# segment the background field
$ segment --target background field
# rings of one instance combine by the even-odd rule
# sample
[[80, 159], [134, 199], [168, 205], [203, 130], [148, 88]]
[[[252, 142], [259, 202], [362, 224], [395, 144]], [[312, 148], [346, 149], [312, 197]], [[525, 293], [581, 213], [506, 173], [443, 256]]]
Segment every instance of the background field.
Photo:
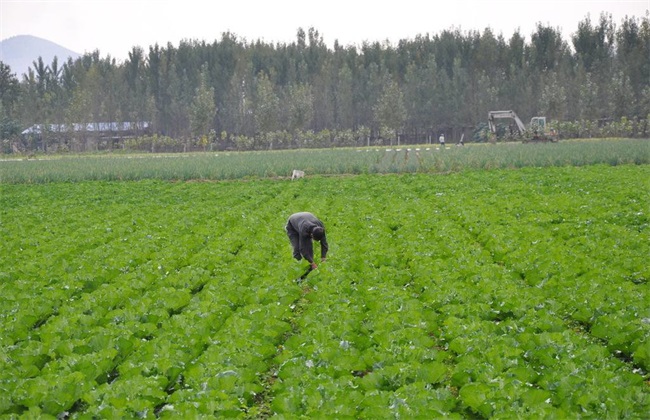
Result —
[[473, 169], [483, 169], [564, 166], [639, 164], [650, 164], [650, 141], [643, 139], [597, 139], [564, 141], [556, 144], [524, 144], [518, 143], [474, 144], [463, 147], [449, 146], [443, 150], [434, 145], [422, 145], [418, 147], [392, 147], [351, 149], [347, 148], [292, 150], [269, 152], [240, 152], [181, 154], [112, 154], [51, 157], [46, 156], [29, 159], [10, 159], [0, 162], [0, 182], [16, 183], [63, 182], [86, 180], [129, 180], [152, 179], [179, 180], [229, 180], [247, 178], [273, 178], [290, 176], [293, 169], [302, 169], [309, 175], [373, 174], [380, 173], [447, 173]]
[[[443, 172], [373, 174], [372, 165], [395, 165], [407, 155], [404, 149], [395, 161], [386, 151], [352, 152], [371, 157], [354, 176], [312, 176], [296, 181], [257, 178], [259, 168], [248, 166], [244, 179], [225, 182], [184, 182], [183, 171], [153, 179], [64, 182], [55, 161], [0, 162], [3, 178], [0, 197], [0, 414], [4, 417], [139, 418], [214, 416], [241, 418], [320, 416], [339, 418], [501, 418], [524, 417], [644, 418], [650, 410], [650, 312], [648, 286], [650, 168], [638, 154], [626, 162], [618, 142], [607, 144], [612, 162], [574, 166], [548, 158], [551, 166], [500, 170], [495, 157], [486, 169], [457, 169], [430, 150], [429, 159], [451, 165]], [[291, 259], [291, 250], [283, 228], [289, 214], [301, 210], [313, 211], [325, 221], [331, 248], [328, 260], [302, 284], [294, 280], [306, 266]], [[110, 157], [86, 158], [61, 161], [69, 168]], [[550, 149], [533, 145], [533, 149], [505, 148], [527, 160], [529, 151]], [[276, 175], [294, 164], [268, 159]], [[472, 150], [444, 150], [451, 162]], [[561, 158], [577, 162], [588, 154], [573, 152]], [[193, 158], [142, 159], [144, 163]], [[341, 154], [331, 167], [348, 165]], [[647, 143], [633, 143], [639, 152], [647, 151]], [[68, 180], [83, 179], [77, 168]], [[25, 166], [38, 170], [25, 179]], [[327, 165], [312, 154], [307, 161]], [[519, 168], [512, 160], [504, 168]]]

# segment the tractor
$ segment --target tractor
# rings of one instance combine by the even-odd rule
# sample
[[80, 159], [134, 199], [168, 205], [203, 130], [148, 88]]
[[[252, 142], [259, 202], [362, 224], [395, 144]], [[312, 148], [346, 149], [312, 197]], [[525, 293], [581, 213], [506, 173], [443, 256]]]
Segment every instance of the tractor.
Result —
[[495, 119], [513, 119], [514, 125], [510, 124], [511, 134], [515, 134], [514, 131], [516, 129], [518, 133], [523, 139], [523, 143], [532, 142], [558, 142], [558, 137], [554, 129], [548, 129], [546, 119], [546, 117], [541, 116], [533, 117], [530, 122], [528, 130], [515, 112], [511, 110], [505, 111], [490, 111], [488, 115], [488, 125], [491, 133], [496, 136], [497, 132]]

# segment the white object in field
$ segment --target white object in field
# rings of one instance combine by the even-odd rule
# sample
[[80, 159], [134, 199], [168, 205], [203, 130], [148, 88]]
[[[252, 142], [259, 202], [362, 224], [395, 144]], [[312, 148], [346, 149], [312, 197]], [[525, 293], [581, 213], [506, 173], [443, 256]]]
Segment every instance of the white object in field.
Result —
[[305, 172], [301, 170], [294, 169], [292, 173], [291, 180], [293, 180], [299, 178], [303, 178], [305, 174]]

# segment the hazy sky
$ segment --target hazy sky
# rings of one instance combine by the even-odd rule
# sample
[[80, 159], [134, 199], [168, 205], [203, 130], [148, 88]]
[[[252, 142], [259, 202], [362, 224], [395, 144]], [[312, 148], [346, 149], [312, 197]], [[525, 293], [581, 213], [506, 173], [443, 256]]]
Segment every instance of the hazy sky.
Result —
[[618, 26], [625, 16], [644, 17], [650, 8], [650, 0], [587, 1], [581, 0], [429, 0], [403, 0], [387, 3], [379, 1], [341, 0], [314, 1], [300, 0], [82, 0], [0, 0], [0, 41], [16, 35], [33, 35], [52, 41], [78, 53], [91, 52], [98, 49], [102, 56], [110, 55], [119, 60], [125, 59], [134, 45], [147, 48], [156, 43], [165, 47], [169, 42], [176, 47], [182, 39], [213, 41], [228, 31], [249, 42], [259, 39], [273, 43], [290, 43], [295, 41], [298, 28], [308, 29], [313, 26], [330, 48], [337, 39], [341, 45], [360, 45], [365, 41], [388, 41], [395, 45], [401, 39], [412, 39], [419, 35], [434, 35], [446, 29], [458, 29], [463, 33], [472, 30], [482, 31], [488, 27], [497, 35], [502, 34], [507, 40], [517, 29], [528, 41], [537, 23], [560, 29], [566, 41], [588, 14], [596, 25], [603, 11], [611, 15]]

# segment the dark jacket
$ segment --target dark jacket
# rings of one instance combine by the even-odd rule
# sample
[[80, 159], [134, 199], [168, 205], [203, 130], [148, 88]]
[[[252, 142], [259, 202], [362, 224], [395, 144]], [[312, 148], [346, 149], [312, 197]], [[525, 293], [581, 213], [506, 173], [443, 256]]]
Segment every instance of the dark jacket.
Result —
[[[308, 262], [313, 263], [313, 247], [311, 235], [313, 229], [317, 226], [324, 228], [323, 223], [315, 216], [308, 212], [300, 212], [290, 216], [286, 226], [286, 230], [294, 249], [294, 257], [303, 256]], [[329, 248], [325, 234], [320, 241], [321, 249], [321, 259], [325, 259]]]

